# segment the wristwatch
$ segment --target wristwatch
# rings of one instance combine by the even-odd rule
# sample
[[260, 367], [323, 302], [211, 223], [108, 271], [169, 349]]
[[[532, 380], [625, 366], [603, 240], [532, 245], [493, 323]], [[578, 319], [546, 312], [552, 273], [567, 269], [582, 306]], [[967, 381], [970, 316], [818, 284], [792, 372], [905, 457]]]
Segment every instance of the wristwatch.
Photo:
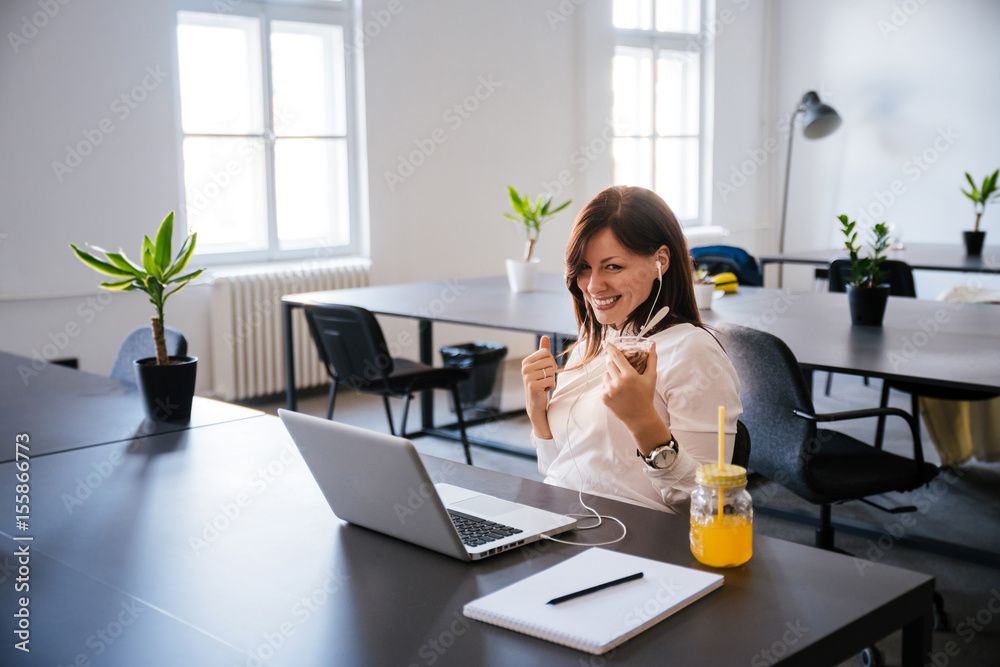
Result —
[[643, 456], [637, 448], [637, 456], [641, 457], [650, 468], [660, 470], [670, 469], [676, 461], [679, 451], [679, 447], [677, 442], [672, 435], [668, 442], [658, 446], [653, 449], [648, 456]]

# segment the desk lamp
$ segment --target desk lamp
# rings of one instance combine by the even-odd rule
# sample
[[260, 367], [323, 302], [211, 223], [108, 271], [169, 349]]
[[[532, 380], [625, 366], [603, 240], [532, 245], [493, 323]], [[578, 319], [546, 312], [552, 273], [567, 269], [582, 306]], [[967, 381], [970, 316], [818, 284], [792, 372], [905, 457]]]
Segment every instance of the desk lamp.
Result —
[[[820, 139], [833, 133], [841, 124], [841, 118], [833, 108], [822, 102], [815, 91], [809, 91], [803, 95], [791, 118], [788, 152], [787, 156], [779, 244], [779, 254], [783, 254], [786, 222], [789, 182], [793, 140], [795, 135], [795, 121], [797, 115], [803, 114], [802, 127], [804, 136], [809, 139]], [[779, 264], [778, 286], [782, 287], [782, 275], [783, 265]]]

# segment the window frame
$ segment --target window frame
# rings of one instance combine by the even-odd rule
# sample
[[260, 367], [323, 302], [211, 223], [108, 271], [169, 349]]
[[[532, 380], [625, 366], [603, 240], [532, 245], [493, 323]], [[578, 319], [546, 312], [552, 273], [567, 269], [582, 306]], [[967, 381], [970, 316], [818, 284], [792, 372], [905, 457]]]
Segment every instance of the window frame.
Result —
[[[698, 176], [698, 212], [695, 218], [679, 218], [682, 227], [706, 226], [711, 224], [712, 137], [714, 126], [714, 46], [715, 36], [708, 28], [713, 25], [715, 17], [715, 0], [699, 0], [701, 16], [699, 33], [660, 32], [656, 30], [656, 0], [651, 0], [650, 29], [617, 28], [614, 24], [613, 15], [609, 15], [610, 27], [614, 36], [612, 58], [614, 58], [619, 46], [652, 50], [652, 61], [650, 86], [652, 105], [651, 111], [652, 133], [647, 137], [638, 137], [634, 135], [620, 135], [615, 127], [614, 138], [648, 138], [652, 141], [652, 183], [655, 188], [657, 171], [656, 150], [657, 139], [672, 137], [676, 135], [659, 135], [656, 125], [656, 82], [659, 54], [663, 51], [683, 54], [692, 52], [697, 53], [700, 59], [699, 74], [699, 130], [697, 135], [699, 163]], [[689, 138], [695, 135], [682, 135]]]
[[[172, 7], [172, 53], [174, 70], [175, 108], [179, 183], [180, 218], [187, 227], [187, 199], [184, 170], [184, 142], [187, 137], [224, 136], [201, 133], [185, 133], [182, 125], [179, 72], [178, 12], [192, 12], [226, 16], [230, 15], [257, 19], [259, 23], [264, 124], [263, 131], [266, 211], [268, 248], [257, 250], [196, 253], [199, 263], [206, 265], [248, 264], [309, 259], [368, 256], [367, 160], [364, 117], [363, 48], [354, 46], [360, 28], [360, 0], [279, 0], [248, 2], [237, 0], [175, 0]], [[274, 131], [270, 33], [270, 25], [274, 20], [342, 26], [344, 41], [344, 67], [348, 193], [348, 244], [341, 246], [314, 244], [308, 247], [281, 249], [278, 238], [276, 210], [275, 143], [280, 138]], [[239, 138], [259, 135], [226, 135]], [[310, 135], [322, 139], [328, 135]]]

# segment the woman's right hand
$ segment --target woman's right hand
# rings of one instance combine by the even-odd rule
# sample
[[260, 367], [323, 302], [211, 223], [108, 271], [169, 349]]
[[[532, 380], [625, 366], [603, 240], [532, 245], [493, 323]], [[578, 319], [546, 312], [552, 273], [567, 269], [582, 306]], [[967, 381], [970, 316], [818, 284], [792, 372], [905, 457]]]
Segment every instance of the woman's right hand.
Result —
[[538, 350], [527, 357], [522, 362], [522, 380], [525, 388], [526, 404], [526, 411], [536, 436], [543, 439], [551, 439], [552, 435], [548, 425], [547, 416], [548, 393], [555, 388], [555, 373], [557, 366], [554, 358], [550, 350], [550, 339], [546, 336], [542, 336]]

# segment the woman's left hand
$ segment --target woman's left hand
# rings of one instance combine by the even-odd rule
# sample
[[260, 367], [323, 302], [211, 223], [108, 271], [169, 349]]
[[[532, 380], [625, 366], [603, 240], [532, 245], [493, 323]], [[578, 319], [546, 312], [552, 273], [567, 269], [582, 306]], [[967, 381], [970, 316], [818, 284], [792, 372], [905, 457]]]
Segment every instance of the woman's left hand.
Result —
[[622, 421], [627, 425], [643, 422], [656, 415], [653, 400], [655, 392], [657, 361], [655, 342], [651, 344], [644, 374], [637, 373], [620, 350], [610, 343], [606, 344], [607, 356], [607, 371], [604, 377], [602, 401]]

